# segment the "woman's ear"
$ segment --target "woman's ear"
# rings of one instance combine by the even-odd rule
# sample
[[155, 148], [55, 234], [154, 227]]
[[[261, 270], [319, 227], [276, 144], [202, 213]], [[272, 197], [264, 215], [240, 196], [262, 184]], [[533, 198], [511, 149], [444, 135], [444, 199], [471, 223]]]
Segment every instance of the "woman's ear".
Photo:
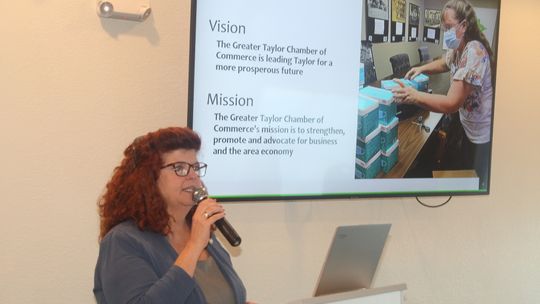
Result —
[[466, 32], [468, 28], [469, 24], [467, 20], [465, 18], [462, 22], [461, 27], [463, 28], [464, 32]]

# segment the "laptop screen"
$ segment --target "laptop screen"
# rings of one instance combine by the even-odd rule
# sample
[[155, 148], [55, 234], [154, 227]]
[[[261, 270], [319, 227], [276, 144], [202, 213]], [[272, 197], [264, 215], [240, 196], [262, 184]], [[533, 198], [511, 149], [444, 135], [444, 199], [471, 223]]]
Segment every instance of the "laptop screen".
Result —
[[370, 288], [390, 229], [391, 224], [373, 224], [369, 225], [339, 226], [336, 230], [318, 281], [314, 296], [318, 296], [355, 290], [365, 288]]

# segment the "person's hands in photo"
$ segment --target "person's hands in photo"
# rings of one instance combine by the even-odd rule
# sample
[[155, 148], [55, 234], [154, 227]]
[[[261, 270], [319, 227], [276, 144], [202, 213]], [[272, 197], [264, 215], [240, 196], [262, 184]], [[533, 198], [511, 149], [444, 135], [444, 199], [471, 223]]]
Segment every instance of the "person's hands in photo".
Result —
[[392, 89], [392, 92], [394, 96], [394, 100], [398, 103], [405, 104], [414, 104], [418, 103], [418, 91], [413, 88], [409, 86], [406, 86], [402, 81], [398, 79], [393, 80], [399, 84], [399, 88], [397, 87]]
[[413, 79], [417, 76], [422, 73], [420, 67], [413, 67], [407, 72], [404, 78], [407, 79]]

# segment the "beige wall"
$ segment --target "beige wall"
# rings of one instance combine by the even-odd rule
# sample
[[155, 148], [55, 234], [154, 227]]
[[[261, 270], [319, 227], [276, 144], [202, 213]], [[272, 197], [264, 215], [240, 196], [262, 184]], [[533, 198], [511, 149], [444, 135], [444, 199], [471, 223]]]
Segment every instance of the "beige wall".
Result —
[[[137, 135], [162, 126], [186, 124], [189, 1], [152, 1], [153, 15], [143, 23], [99, 19], [95, 13], [95, 1], [34, 1], [0, 1], [0, 9], [6, 13], [0, 21], [0, 129], [1, 134], [0, 180], [2, 218], [0, 222], [0, 303], [95, 303], [91, 292], [97, 249], [98, 220], [95, 202], [112, 170], [121, 158], [121, 150]], [[540, 27], [538, 0], [503, 1], [495, 114], [492, 193], [488, 196], [456, 197], [445, 207], [433, 210], [419, 206], [413, 198], [405, 198], [227, 204], [228, 216], [245, 240], [241, 248], [233, 251], [233, 260], [249, 291], [249, 298], [264, 303], [283, 303], [287, 300], [308, 296], [312, 291], [333, 230], [338, 224], [394, 223], [375, 283], [379, 286], [404, 282], [408, 284], [407, 303], [419, 304], [488, 303], [540, 303], [540, 206], [537, 202], [540, 195], [540, 167], [537, 160], [540, 107], [536, 83], [540, 63], [536, 52], [540, 47], [540, 37], [530, 34], [530, 29]], [[427, 202], [438, 203], [445, 198], [429, 198]]]

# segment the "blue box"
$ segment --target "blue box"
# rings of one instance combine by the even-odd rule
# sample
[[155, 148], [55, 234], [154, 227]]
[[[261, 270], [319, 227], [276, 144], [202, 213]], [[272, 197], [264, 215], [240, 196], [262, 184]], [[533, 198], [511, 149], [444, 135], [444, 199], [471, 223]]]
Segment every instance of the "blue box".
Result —
[[357, 159], [355, 167], [355, 178], [358, 179], [374, 178], [378, 175], [381, 170], [381, 151], [379, 151], [366, 163], [361, 160]]
[[371, 86], [366, 86], [366, 87], [359, 90], [359, 94], [363, 96], [366, 96], [372, 99], [379, 101], [379, 102], [383, 100], [390, 101], [393, 99], [393, 95], [390, 91], [383, 89]]
[[364, 137], [357, 137], [356, 157], [364, 162], [368, 162], [376, 153], [380, 151], [381, 147], [381, 127], [379, 126], [372, 132], [368, 136]]
[[413, 87], [415, 87], [415, 89], [420, 91], [424, 91], [424, 92], [428, 90], [429, 77], [427, 75], [423, 74], [418, 74], [413, 80], [412, 78]]
[[399, 148], [399, 140], [398, 140], [387, 150], [381, 152], [381, 158], [380, 165], [382, 170], [386, 173], [388, 173], [396, 164], [398, 160]]
[[[400, 84], [396, 81], [392, 79], [393, 80], [381, 80], [381, 88], [385, 89], [386, 90], [393, 90], [391, 89], [396, 88], [400, 87]], [[402, 79], [399, 79], [405, 87], [415, 87], [416, 84], [412, 81], [404, 78], [400, 78]]]
[[398, 124], [399, 120], [396, 116], [387, 124], [382, 124], [380, 125], [381, 129], [381, 150], [385, 151], [386, 150], [387, 150], [397, 141], [398, 137]]
[[391, 89], [399, 87], [399, 85], [396, 81], [392, 80], [381, 80], [381, 88], [388, 90], [393, 90]]
[[364, 63], [360, 63], [359, 76], [359, 86], [360, 88], [364, 86], [365, 82], [365, 72]]
[[415, 83], [411, 80], [410, 80], [403, 78], [399, 80], [407, 87], [408, 86], [415, 87]]
[[393, 99], [393, 95], [391, 91], [383, 89], [370, 86], [367, 86], [359, 91], [360, 95], [375, 100], [379, 103], [379, 121], [386, 124], [390, 122], [396, 114], [397, 110], [397, 106]]
[[378, 113], [379, 103], [371, 99], [360, 96], [359, 98], [358, 107], [357, 135], [356, 136], [364, 138], [367, 136], [377, 128], [379, 124], [378, 118], [379, 114]]
[[395, 119], [397, 112], [397, 104], [392, 100], [389, 102], [385, 101], [381, 101], [379, 104], [379, 122], [382, 124], [387, 124], [391, 122], [394, 117]]

